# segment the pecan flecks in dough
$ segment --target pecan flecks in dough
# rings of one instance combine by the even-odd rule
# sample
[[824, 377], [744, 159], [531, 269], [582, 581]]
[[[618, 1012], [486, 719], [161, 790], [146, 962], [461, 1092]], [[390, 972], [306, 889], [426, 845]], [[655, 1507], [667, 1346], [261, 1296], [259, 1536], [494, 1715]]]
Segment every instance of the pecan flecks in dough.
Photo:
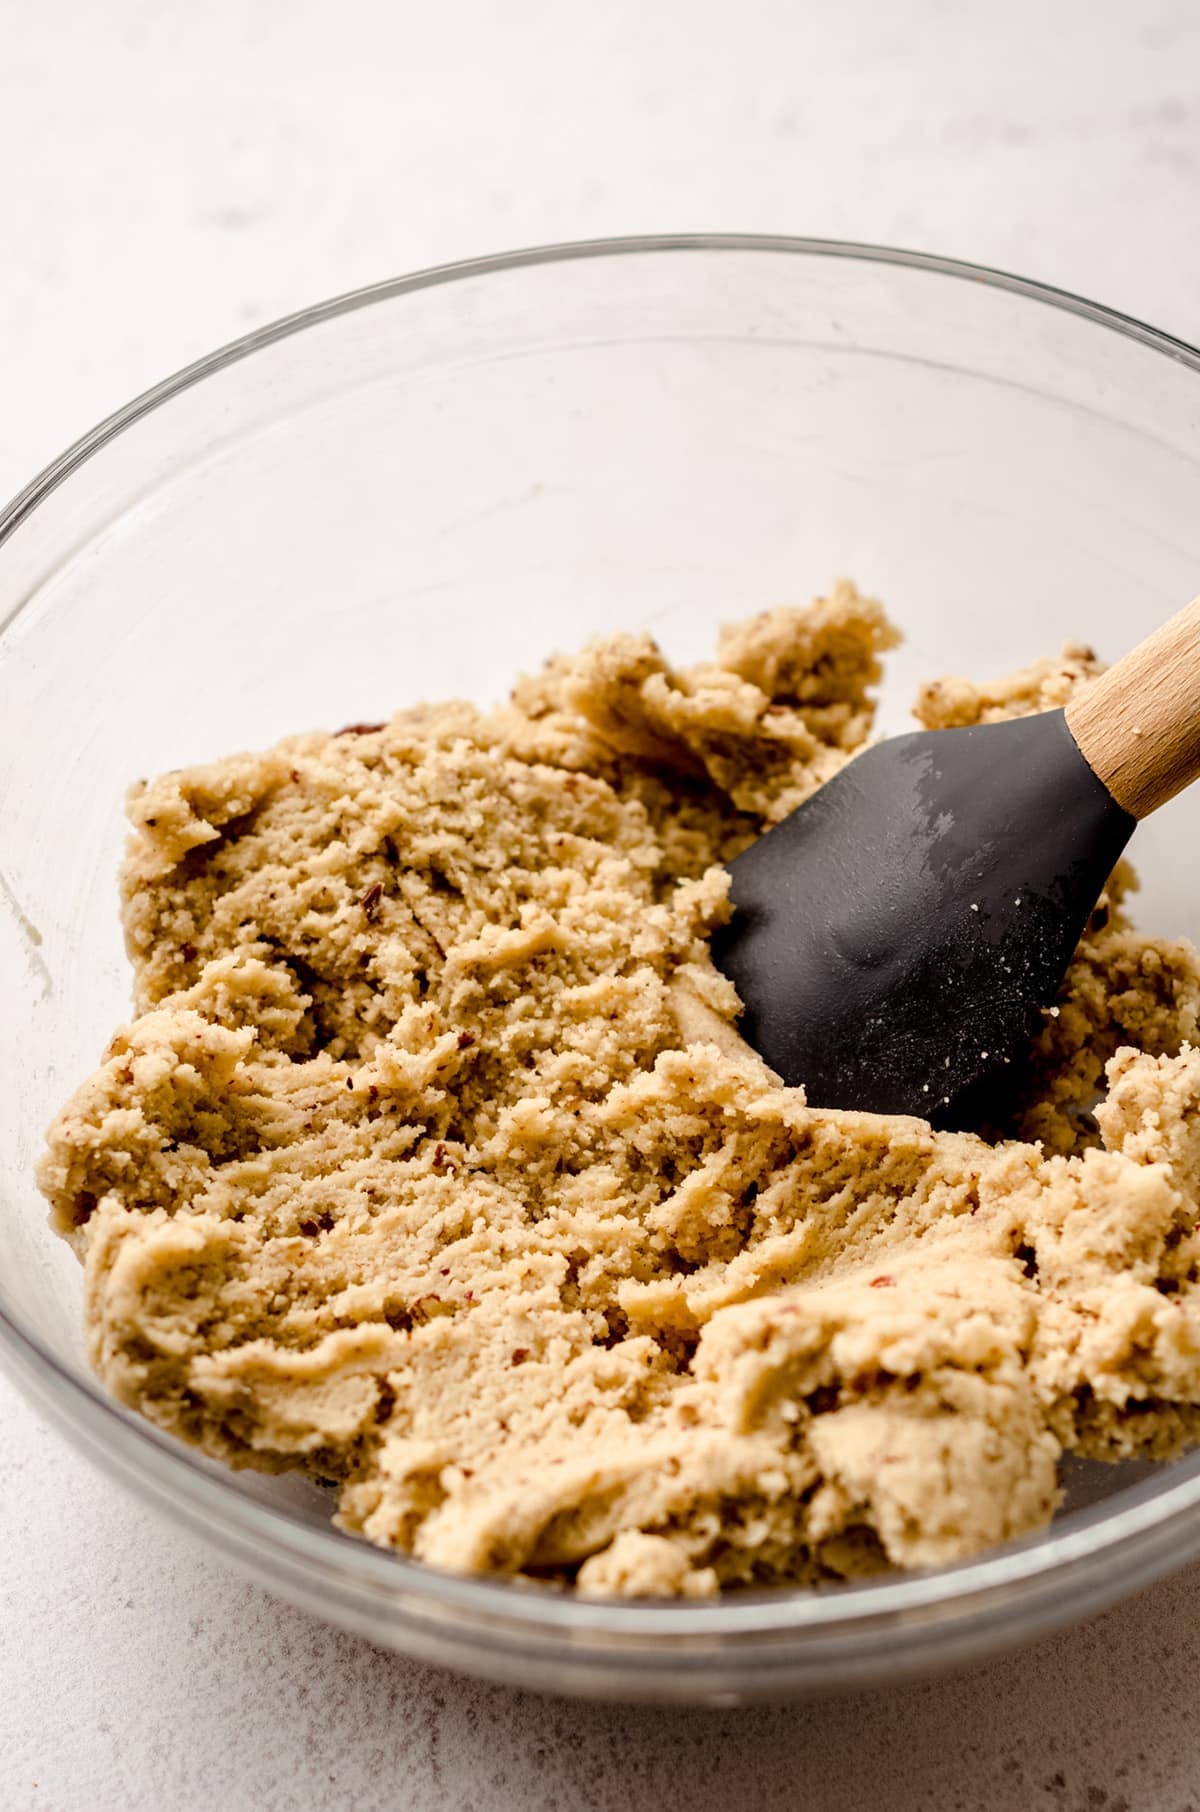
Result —
[[[730, 1585], [812, 1580], [952, 1560], [1043, 1524], [1054, 1511], [1061, 1453], [1170, 1455], [1200, 1433], [1200, 962], [1190, 945], [1141, 937], [1123, 912], [1128, 870], [1113, 876], [1034, 1051], [1014, 1123], [994, 1139], [933, 1131], [924, 1121], [809, 1109], [739, 1039], [737, 994], [709, 960], [709, 934], [727, 912], [724, 862], [836, 772], [868, 739], [881, 655], [898, 639], [880, 608], [843, 583], [807, 609], [779, 608], [723, 630], [714, 662], [678, 671], [648, 636], [620, 635], [550, 662], [490, 714], [452, 701], [177, 773], [134, 790], [122, 893], [137, 1012], [53, 1125], [40, 1173], [56, 1225], [84, 1259], [89, 1354], [109, 1390], [161, 1426], [229, 1463], [334, 1480], [342, 1526], [446, 1568], [559, 1579], [589, 1593], [705, 1595]], [[917, 714], [930, 726], [984, 722], [1060, 704], [1098, 668], [1088, 650], [1075, 647], [988, 687], [947, 679], [923, 688]]]

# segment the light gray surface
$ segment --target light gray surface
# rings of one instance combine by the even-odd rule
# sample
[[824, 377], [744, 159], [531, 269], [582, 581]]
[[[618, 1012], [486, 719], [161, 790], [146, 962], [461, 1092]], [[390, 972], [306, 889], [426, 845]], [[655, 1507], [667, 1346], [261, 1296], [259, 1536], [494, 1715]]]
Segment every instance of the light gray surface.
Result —
[[808, 1812], [1182, 1812], [1200, 1805], [1200, 1740], [1195, 1712], [1200, 1646], [1195, 1614], [1200, 1568], [1157, 1587], [1129, 1606], [966, 1677], [836, 1700], [715, 1713], [581, 1705], [469, 1684], [385, 1654], [275, 1602], [203, 1558], [85, 1466], [19, 1402], [5, 1403], [6, 1439], [17, 1454], [16, 1501], [7, 1507], [4, 1701], [0, 1706], [4, 1808], [103, 1811], [310, 1812], [324, 1807], [373, 1812]]
[[[820, 233], [897, 242], [998, 264], [1077, 289], [1200, 341], [1200, 11], [1188, 0], [993, 5], [713, 3], [382, 5], [334, 11], [310, 1], [204, 8], [110, 0], [103, 8], [0, 0], [0, 244], [0, 493], [8, 493], [97, 416], [186, 359], [290, 307], [398, 270], [523, 243], [612, 232], [703, 227]], [[0, 1379], [6, 1465], [0, 1504], [0, 1808], [412, 1809], [493, 1812], [723, 1812], [776, 1807], [1182, 1812], [1200, 1805], [1200, 1726], [1195, 1716], [1197, 1572], [1161, 1586], [1101, 1620], [970, 1677], [811, 1707], [685, 1715], [556, 1704], [465, 1684], [379, 1654], [243, 1587], [94, 1476]]]

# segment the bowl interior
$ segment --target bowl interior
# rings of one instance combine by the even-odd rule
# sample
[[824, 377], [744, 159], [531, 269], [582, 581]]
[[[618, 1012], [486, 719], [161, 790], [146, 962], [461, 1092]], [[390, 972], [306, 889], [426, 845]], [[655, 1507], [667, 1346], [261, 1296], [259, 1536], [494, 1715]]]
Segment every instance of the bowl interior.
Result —
[[[49, 1234], [31, 1174], [46, 1121], [96, 1059], [129, 1000], [114, 888], [125, 786], [137, 776], [266, 742], [291, 729], [373, 718], [424, 697], [500, 697], [516, 673], [600, 630], [649, 628], [677, 658], [703, 656], [723, 619], [813, 594], [842, 572], [883, 598], [907, 635], [882, 688], [882, 727], [901, 729], [918, 680], [949, 669], [984, 677], [1082, 637], [1113, 657], [1188, 598], [1200, 569], [1200, 374], [1185, 358], [1091, 313], [962, 274], [809, 248], [733, 242], [610, 250], [481, 266], [444, 282], [392, 285], [219, 358], [102, 437], [10, 517], [0, 554], [0, 990], [6, 1085], [0, 1093], [1, 1308], [84, 1379], [76, 1260]], [[1184, 796], [1139, 831], [1132, 853], [1143, 880], [1139, 922], [1162, 934], [1200, 936], [1200, 800]], [[326, 1507], [308, 1488], [228, 1477], [228, 1493], [277, 1496], [320, 1526]], [[1082, 1497], [1123, 1490], [1122, 1474], [1089, 1467], [1077, 1488]]]

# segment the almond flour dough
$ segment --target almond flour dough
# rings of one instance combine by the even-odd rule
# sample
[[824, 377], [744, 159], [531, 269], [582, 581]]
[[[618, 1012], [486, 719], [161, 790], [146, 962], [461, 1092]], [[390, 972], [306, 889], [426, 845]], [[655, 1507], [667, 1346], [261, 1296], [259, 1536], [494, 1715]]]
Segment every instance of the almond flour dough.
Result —
[[[867, 738], [880, 656], [896, 639], [880, 608], [843, 584], [807, 609], [778, 609], [722, 631], [715, 663], [677, 673], [647, 636], [619, 635], [551, 663], [490, 715], [453, 702], [172, 774], [133, 790], [122, 890], [137, 1012], [52, 1126], [40, 1176], [57, 1224], [84, 1260], [89, 1355], [109, 1390], [163, 1428], [228, 1463], [333, 1480], [341, 1526], [443, 1568], [554, 1579], [603, 1594], [678, 1594], [948, 1562], [1043, 1524], [1054, 1511], [1061, 1454], [1169, 1456], [1200, 1434], [1200, 1052], [1200, 958], [1189, 944], [1143, 938], [1123, 916], [1121, 874], [1096, 913], [1037, 1048], [1015, 1123], [991, 1141], [905, 1119], [807, 1108], [736, 1036], [737, 996], [709, 959], [708, 934], [727, 912], [723, 863], [837, 770]], [[1088, 650], [1072, 648], [988, 689], [949, 679], [924, 688], [917, 713], [925, 724], [963, 724], [1055, 706], [1098, 669]]]

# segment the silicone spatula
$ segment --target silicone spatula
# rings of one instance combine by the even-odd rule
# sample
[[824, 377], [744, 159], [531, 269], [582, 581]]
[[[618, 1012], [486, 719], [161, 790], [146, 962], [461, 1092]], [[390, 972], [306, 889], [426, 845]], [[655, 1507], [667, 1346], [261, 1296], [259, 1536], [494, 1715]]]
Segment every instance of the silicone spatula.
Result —
[[804, 1085], [812, 1105], [917, 1114], [946, 1126], [975, 1126], [1002, 1110], [1042, 1013], [1052, 1003], [1086, 922], [1136, 824], [1200, 774], [1200, 597], [1057, 710], [1007, 722], [902, 735], [869, 748], [731, 863], [733, 916], [714, 941], [715, 960], [736, 985], [745, 1006], [740, 1031], [786, 1083]]

